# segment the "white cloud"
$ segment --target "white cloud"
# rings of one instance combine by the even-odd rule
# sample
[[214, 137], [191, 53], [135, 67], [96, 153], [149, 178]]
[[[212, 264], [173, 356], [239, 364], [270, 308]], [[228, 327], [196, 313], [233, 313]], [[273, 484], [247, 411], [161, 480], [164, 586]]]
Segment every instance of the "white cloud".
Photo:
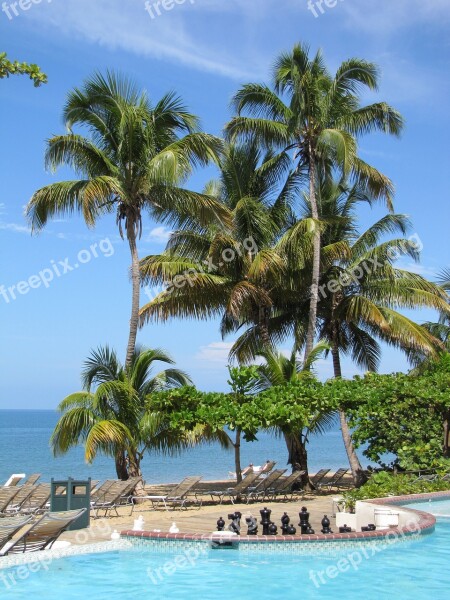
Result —
[[[217, 29], [207, 22], [214, 18], [220, 23], [220, 15], [210, 14], [219, 12], [232, 13], [228, 18], [241, 16], [250, 20], [255, 17], [254, 7], [250, 10], [246, 1], [236, 0], [229, 6], [221, 7], [231, 2], [220, 3], [203, 0], [197, 0], [194, 4], [187, 0], [184, 5], [175, 5], [171, 11], [160, 9], [161, 15], [153, 19], [146, 11], [143, 0], [127, 0], [125, 10], [123, 2], [107, 0], [64, 0], [64, 2], [56, 3], [25, 13], [26, 18], [37, 20], [62, 34], [72, 38], [80, 37], [90, 42], [115, 50], [124, 50], [140, 55], [166, 59], [198, 69], [233, 79], [249, 79], [263, 64], [266, 72], [266, 65], [263, 60], [260, 64], [258, 52], [254, 54], [254, 65], [242, 60], [240, 51], [232, 56], [225, 50], [224, 37], [217, 39]], [[246, 44], [245, 39], [241, 39], [242, 45]]]
[[148, 241], [155, 242], [161, 244], [166, 244], [172, 232], [164, 226], [160, 226], [151, 230], [148, 237]]
[[0, 230], [4, 230], [9, 231], [16, 233], [27, 234], [31, 234], [31, 230], [28, 227], [14, 223], [4, 223], [0, 222]]
[[6, 211], [6, 205], [4, 203], [0, 203], [0, 215], [4, 215], [7, 214]]
[[416, 24], [422, 24], [426, 21], [443, 24], [450, 19], [450, 3], [446, 0], [365, 0], [349, 1], [342, 2], [342, 11], [346, 14], [348, 28], [357, 29], [381, 37], [393, 35], [398, 35], [400, 29], [409, 27]]
[[227, 366], [229, 362], [229, 353], [234, 343], [218, 342], [213, 342], [205, 346], [201, 346], [198, 353], [195, 356], [196, 361], [201, 363], [200, 368], [213, 369], [223, 368]]

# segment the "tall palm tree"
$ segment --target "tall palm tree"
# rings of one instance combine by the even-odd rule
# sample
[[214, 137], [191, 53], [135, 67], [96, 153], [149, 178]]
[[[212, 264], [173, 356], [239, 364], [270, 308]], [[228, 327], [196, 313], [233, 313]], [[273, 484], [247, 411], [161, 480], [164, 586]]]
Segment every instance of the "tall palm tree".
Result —
[[[433, 356], [439, 344], [438, 340], [415, 322], [401, 314], [398, 310], [426, 307], [448, 311], [445, 290], [414, 273], [395, 268], [394, 263], [399, 254], [405, 254], [417, 260], [418, 252], [414, 242], [403, 237], [381, 241], [386, 236], [395, 232], [406, 233], [409, 221], [404, 215], [388, 214], [362, 234], [358, 232], [355, 208], [361, 202], [372, 203], [373, 198], [357, 185], [350, 188], [345, 184], [326, 181], [318, 188], [322, 211], [322, 221], [327, 225], [323, 228], [317, 330], [320, 338], [327, 341], [331, 348], [335, 377], [342, 377], [341, 354], [349, 354], [359, 366], [371, 371], [377, 370], [381, 352], [377, 339], [409, 353], [418, 351]], [[308, 315], [308, 301], [300, 288], [296, 294], [294, 288], [277, 289], [277, 295], [272, 295], [273, 316], [269, 324], [269, 331], [278, 340], [282, 335], [293, 334], [300, 345], [305, 343]], [[345, 414], [342, 410], [339, 415], [344, 442], [355, 482], [359, 486], [364, 480], [364, 474], [354, 448]], [[250, 323], [249, 328], [236, 343], [232, 351], [239, 356], [250, 356], [258, 345], [258, 333]], [[311, 214], [309, 198], [305, 198], [303, 214], [306, 218]], [[298, 281], [291, 277], [290, 282]]]
[[[166, 320], [172, 317], [185, 317], [203, 319], [219, 316], [222, 320], [221, 328], [223, 336], [245, 316], [256, 323], [263, 345], [269, 343], [267, 321], [270, 315], [270, 289], [278, 286], [284, 272], [284, 265], [277, 253], [273, 251], [273, 245], [293, 222], [291, 206], [297, 192], [297, 176], [288, 172], [290, 160], [285, 153], [274, 157], [270, 152], [264, 156], [255, 143], [227, 147], [220, 163], [221, 175], [219, 181], [208, 184], [208, 192], [214, 195], [227, 212], [229, 225], [219, 227], [213, 223], [206, 226], [195, 225], [173, 232], [165, 252], [161, 255], [147, 257], [141, 261], [141, 272], [144, 280], [152, 284], [170, 284], [170, 289], [160, 294], [140, 310], [142, 324], [152, 319]], [[280, 175], [288, 174], [280, 191], [278, 186]], [[176, 285], [178, 277], [189, 274], [183, 285]], [[205, 263], [211, 267], [205, 269]]]
[[[446, 351], [450, 353], [450, 314], [446, 311], [441, 311], [441, 315], [439, 321], [436, 323], [429, 322], [424, 324], [424, 327], [433, 335], [441, 341], [444, 346]], [[437, 282], [448, 294], [448, 302], [450, 305], [450, 269], [444, 269], [440, 275]]]
[[[450, 353], [450, 315], [448, 310], [441, 310], [438, 322], [427, 322], [422, 325], [424, 329], [440, 341], [442, 345], [442, 349], [444, 353]], [[415, 367], [413, 373], [420, 373], [425, 372], [430, 368], [432, 368], [435, 357], [430, 357], [421, 350], [413, 349], [409, 354], [409, 359]], [[438, 277], [437, 282], [447, 293], [447, 302], [450, 308], [450, 269], [444, 269]]]
[[[407, 255], [418, 261], [419, 256], [414, 242], [401, 238], [382, 241], [387, 235], [397, 232], [405, 235], [410, 222], [404, 215], [388, 214], [359, 236], [356, 223], [355, 205], [362, 200], [371, 201], [370, 197], [364, 196], [357, 186], [350, 189], [344, 185], [333, 185], [326, 193], [327, 200], [322, 204], [327, 217], [336, 223], [325, 230], [325, 245], [342, 242], [349, 244], [347, 254], [326, 269], [321, 278], [321, 289], [327, 289], [326, 295], [319, 303], [318, 311], [319, 323], [319, 334], [330, 343], [335, 378], [342, 377], [341, 354], [350, 354], [354, 362], [370, 371], [377, 371], [381, 350], [376, 338], [408, 353], [419, 350], [429, 355], [436, 354], [437, 340], [431, 335], [424, 332], [415, 322], [398, 312], [401, 308], [441, 307], [444, 302], [443, 290], [411, 272], [394, 268], [393, 264], [398, 254]], [[367, 480], [354, 448], [345, 412], [341, 410], [339, 414], [342, 434], [356, 486]], [[331, 282], [333, 287], [329, 292]]]
[[[151, 104], [145, 92], [140, 92], [134, 84], [125, 78], [107, 72], [107, 76], [96, 74], [87, 80], [82, 88], [69, 93], [63, 112], [63, 118], [68, 130], [68, 134], [55, 136], [49, 140], [46, 152], [46, 166], [53, 170], [63, 165], [71, 167], [82, 179], [58, 182], [44, 187], [35, 192], [27, 206], [26, 213], [34, 231], [41, 230], [52, 217], [80, 212], [88, 227], [94, 227], [99, 216], [115, 212], [120, 235], [127, 238], [131, 256], [132, 305], [126, 359], [126, 365], [130, 366], [135, 350], [140, 300], [140, 280], [137, 241], [142, 233], [142, 215], [145, 210], [156, 220], [178, 226], [194, 221], [201, 223], [218, 222], [225, 215], [222, 207], [212, 198], [180, 187], [196, 165], [203, 165], [218, 158], [222, 145], [219, 139], [198, 131], [198, 119], [187, 111], [179, 97], [171, 93], [165, 95], [155, 105]], [[74, 127], [79, 127], [81, 132], [73, 132]]]
[[319, 223], [320, 213], [317, 195], [318, 178], [324, 172], [337, 168], [346, 176], [352, 176], [362, 184], [366, 185], [374, 196], [386, 198], [389, 205], [392, 192], [392, 183], [384, 176], [357, 156], [357, 138], [374, 130], [399, 136], [403, 126], [402, 116], [386, 103], [381, 102], [367, 106], [361, 106], [361, 89], [377, 90], [379, 75], [376, 65], [354, 57], [342, 63], [333, 77], [325, 67], [321, 50], [311, 59], [308, 46], [296, 45], [292, 52], [280, 55], [275, 64], [272, 89], [265, 85], [255, 84], [244, 85], [234, 98], [234, 105], [238, 115], [231, 120], [225, 128], [230, 139], [251, 137], [266, 145], [294, 155], [297, 173], [303, 176], [308, 185], [312, 217], [315, 222], [308, 325], [305, 348], [306, 359], [314, 346], [319, 288], [321, 244]]
[[169, 451], [173, 452], [189, 446], [201, 440], [203, 435], [207, 438], [209, 432], [177, 432], [168, 426], [166, 415], [152, 410], [152, 393], [192, 384], [190, 378], [182, 371], [171, 367], [153, 375], [152, 369], [156, 362], [173, 364], [173, 360], [163, 350], [138, 348], [134, 354], [130, 366], [122, 366], [115, 352], [107, 347], [101, 347], [91, 353], [86, 362], [82, 375], [83, 391], [71, 394], [61, 402], [58, 408], [62, 414], [51, 437], [51, 445], [56, 456], [64, 453], [83, 442], [87, 461], [91, 463], [99, 452], [115, 458], [117, 476], [122, 479], [141, 475], [141, 462], [147, 450]]

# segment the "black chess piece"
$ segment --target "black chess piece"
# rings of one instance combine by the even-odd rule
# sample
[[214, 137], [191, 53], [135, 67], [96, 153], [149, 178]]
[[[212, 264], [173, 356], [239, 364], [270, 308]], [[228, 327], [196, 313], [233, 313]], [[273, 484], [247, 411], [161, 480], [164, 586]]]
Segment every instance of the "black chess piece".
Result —
[[260, 522], [263, 527], [263, 532], [262, 530], [263, 535], [269, 535], [269, 527], [271, 520], [270, 521], [271, 510], [270, 510], [265, 507], [264, 509], [260, 510], [261, 517], [261, 521]]
[[322, 523], [322, 528], [321, 532], [324, 534], [331, 534], [332, 532], [331, 528], [330, 527], [331, 524], [329, 519], [328, 519], [327, 515], [324, 515], [324, 517], [322, 520], [321, 525]]

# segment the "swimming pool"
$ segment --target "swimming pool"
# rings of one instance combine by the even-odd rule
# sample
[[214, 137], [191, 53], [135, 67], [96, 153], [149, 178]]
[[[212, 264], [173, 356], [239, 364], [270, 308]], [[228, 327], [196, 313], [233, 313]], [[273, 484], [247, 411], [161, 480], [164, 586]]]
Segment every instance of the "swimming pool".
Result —
[[[262, 551], [244, 555], [237, 550], [212, 550], [205, 546], [202, 550], [180, 546], [180, 550], [159, 552], [152, 546], [139, 545], [124, 551], [71, 557], [53, 561], [48, 567], [29, 574], [26, 578], [19, 578], [17, 568], [0, 571], [0, 594], [2, 598], [75, 599], [86, 597], [112, 600], [119, 599], [169, 599], [176, 600], [207, 599], [220, 600], [225, 599], [242, 600], [256, 597], [263, 600], [281, 597], [287, 600], [316, 599], [374, 600], [391, 598], [394, 593], [397, 600], [439, 600], [447, 597], [450, 584], [450, 519], [438, 518], [435, 533], [394, 545], [337, 550], [334, 543], [329, 556], [267, 554]], [[432, 502], [433, 511], [438, 511], [450, 501]], [[423, 505], [413, 504], [414, 508], [421, 509]]]

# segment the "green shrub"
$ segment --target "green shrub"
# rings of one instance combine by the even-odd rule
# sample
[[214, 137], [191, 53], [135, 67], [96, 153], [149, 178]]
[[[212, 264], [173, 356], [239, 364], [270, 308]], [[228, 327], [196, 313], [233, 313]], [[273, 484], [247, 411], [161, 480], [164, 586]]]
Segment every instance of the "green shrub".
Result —
[[369, 481], [360, 488], [348, 491], [343, 494], [343, 499], [340, 504], [345, 505], [346, 510], [350, 512], [354, 511], [356, 501], [377, 498], [392, 496], [399, 496], [450, 490], [450, 482], [441, 480], [431, 481], [417, 480], [417, 476], [405, 475], [396, 475], [392, 473], [385, 472], [381, 472], [373, 475]]

